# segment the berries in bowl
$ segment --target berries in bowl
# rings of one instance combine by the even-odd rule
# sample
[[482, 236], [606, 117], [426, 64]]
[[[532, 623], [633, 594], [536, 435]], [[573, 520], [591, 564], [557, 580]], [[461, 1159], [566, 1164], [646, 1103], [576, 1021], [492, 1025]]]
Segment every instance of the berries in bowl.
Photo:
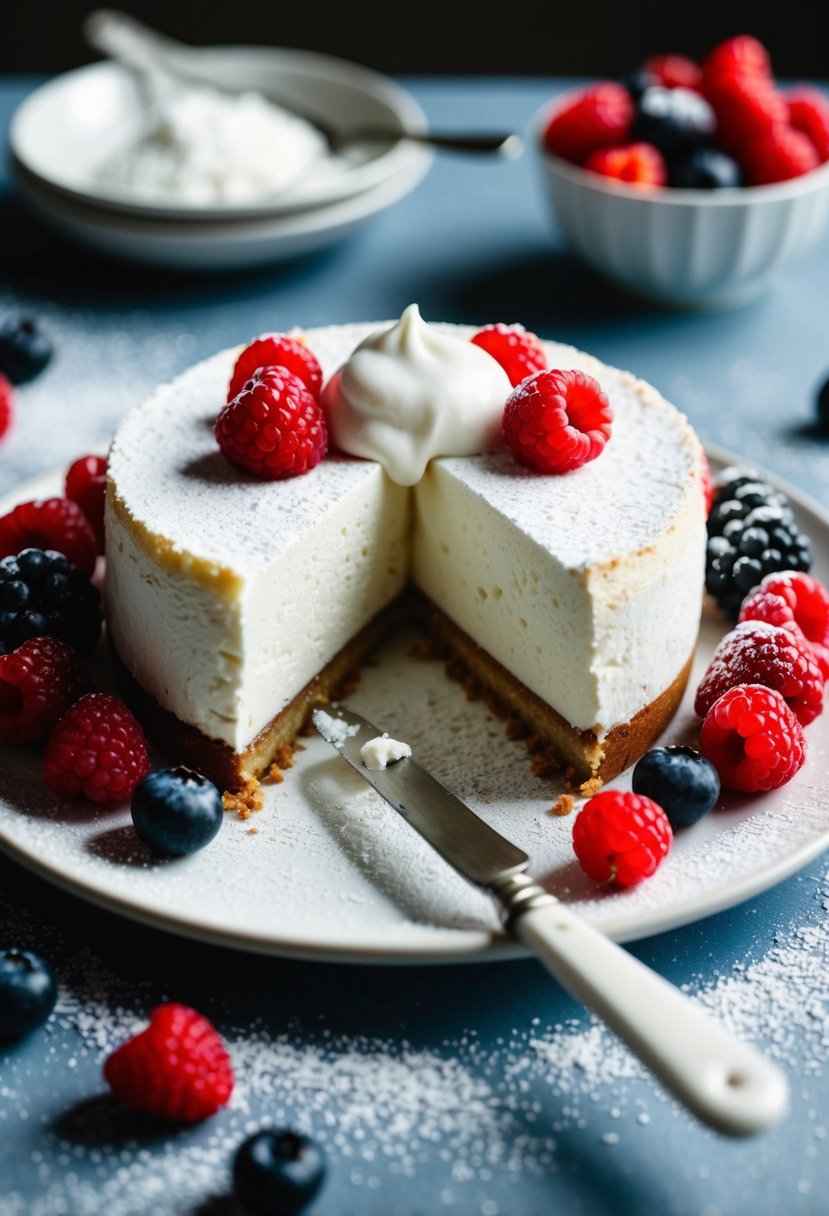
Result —
[[679, 55], [657, 56], [622, 80], [600, 82], [558, 98], [542, 110], [537, 123], [545, 187], [558, 222], [574, 252], [594, 269], [635, 293], [663, 303], [701, 309], [735, 306], [762, 291], [778, 268], [796, 259], [813, 245], [829, 221], [829, 98], [815, 88], [779, 88], [763, 45], [747, 34], [720, 43], [698, 64]]

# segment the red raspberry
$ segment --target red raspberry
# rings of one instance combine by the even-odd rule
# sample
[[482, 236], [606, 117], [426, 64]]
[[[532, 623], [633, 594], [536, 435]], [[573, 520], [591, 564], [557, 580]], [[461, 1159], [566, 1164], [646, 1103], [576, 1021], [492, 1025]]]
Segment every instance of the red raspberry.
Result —
[[802, 175], [817, 167], [820, 162], [816, 148], [808, 136], [793, 128], [782, 126], [774, 129], [763, 139], [744, 146], [741, 156], [741, 162], [748, 184], [756, 186], [788, 180]]
[[744, 600], [739, 615], [740, 622], [754, 620], [763, 621], [783, 628], [794, 629], [804, 638], [825, 679], [829, 679], [829, 593], [816, 578], [801, 572], [770, 573]]
[[619, 83], [605, 81], [565, 98], [565, 104], [555, 111], [544, 132], [544, 144], [550, 152], [570, 162], [581, 164], [595, 151], [627, 142], [634, 115], [634, 104], [627, 90]]
[[12, 424], [14, 413], [14, 392], [12, 384], [4, 374], [0, 371], [0, 440], [4, 437]]
[[28, 744], [46, 738], [66, 709], [78, 695], [81, 685], [81, 673], [77, 655], [69, 646], [53, 637], [31, 638], [12, 652], [0, 656], [0, 740], [15, 745]]
[[594, 153], [585, 161], [584, 169], [640, 187], [663, 186], [667, 183], [667, 165], [660, 151], [654, 146], [645, 142], [638, 142], [624, 146], [600, 150]]
[[613, 882], [621, 886], [632, 886], [653, 874], [670, 849], [672, 838], [672, 830], [667, 815], [657, 803], [643, 795], [607, 789], [593, 796], [577, 815], [573, 827], [573, 847], [580, 865], [588, 876], [598, 882]]
[[151, 770], [143, 732], [127, 706], [116, 697], [101, 693], [88, 693], [75, 702], [54, 729], [43, 758], [44, 777], [50, 788], [63, 795], [83, 794], [92, 801], [112, 805], [128, 799], [136, 786]]
[[788, 130], [788, 112], [784, 101], [772, 82], [762, 77], [738, 77], [708, 89], [707, 96], [716, 114], [718, 129], [718, 142], [722, 149], [737, 159], [744, 169], [746, 155], [757, 151], [769, 140], [773, 141], [776, 130]]
[[97, 545], [92, 527], [78, 504], [67, 498], [54, 498], [24, 502], [0, 518], [0, 557], [15, 555], [26, 548], [52, 549], [64, 554], [73, 565], [91, 575], [95, 568]]
[[94, 530], [99, 554], [104, 552], [104, 510], [106, 490], [107, 468], [107, 458], [98, 455], [88, 454], [78, 459], [69, 467], [66, 477], [66, 497], [78, 503]]
[[772, 76], [770, 58], [767, 50], [759, 40], [749, 35], [738, 35], [718, 44], [705, 58], [702, 63], [703, 82], [706, 89], [740, 77], [762, 78], [770, 80]]
[[801, 723], [805, 726], [822, 712], [823, 704], [824, 678], [803, 641], [788, 629], [758, 621], [747, 621], [725, 635], [717, 648], [697, 691], [694, 710], [701, 718], [706, 715], [715, 701], [730, 688], [743, 684], [763, 685], [779, 692]]
[[300, 380], [285, 368], [271, 366], [258, 369], [241, 392], [219, 413], [215, 430], [218, 444], [227, 458], [242, 468], [265, 479], [281, 479], [303, 474], [315, 467], [326, 451], [328, 439], [326, 423], [319, 404]]
[[321, 367], [315, 356], [301, 340], [287, 335], [269, 334], [257, 338], [242, 351], [235, 364], [228, 391], [228, 402], [235, 398], [257, 369], [266, 366], [279, 366], [287, 369], [303, 382], [313, 397], [318, 401], [321, 393], [323, 375]]
[[790, 125], [807, 136], [815, 147], [821, 162], [829, 161], [829, 99], [817, 89], [804, 86], [785, 92], [784, 99], [787, 106]]
[[643, 63], [643, 70], [657, 77], [659, 81], [664, 87], [671, 88], [680, 87], [697, 91], [701, 88], [702, 80], [702, 69], [696, 62], [684, 56], [677, 54], [664, 54], [650, 57]]
[[534, 469], [546, 473], [566, 473], [598, 457], [611, 435], [612, 409], [598, 382], [582, 371], [552, 369], [537, 374], [513, 389], [506, 403], [503, 422], [504, 436], [516, 459]]
[[704, 500], [706, 517], [710, 514], [713, 502], [714, 491], [713, 484], [713, 480], [708, 460], [705, 452], [701, 452], [701, 481]]
[[104, 1063], [104, 1075], [116, 1099], [129, 1108], [164, 1119], [193, 1123], [213, 1115], [229, 1100], [235, 1082], [230, 1057], [219, 1035], [209, 1021], [195, 1010], [178, 1002], [156, 1006], [152, 1012], [149, 1026], [116, 1049]]
[[790, 780], [801, 767], [805, 758], [806, 744], [802, 727], [778, 691], [760, 685], [746, 684], [729, 689], [709, 709], [701, 728], [701, 751], [715, 766], [724, 787], [748, 793], [778, 788]]
[[523, 325], [517, 323], [510, 325], [499, 322], [485, 326], [472, 337], [471, 341], [491, 355], [504, 369], [510, 381], [511, 385], [515, 386], [530, 375], [547, 368], [547, 359], [540, 339], [533, 333], [527, 331]]

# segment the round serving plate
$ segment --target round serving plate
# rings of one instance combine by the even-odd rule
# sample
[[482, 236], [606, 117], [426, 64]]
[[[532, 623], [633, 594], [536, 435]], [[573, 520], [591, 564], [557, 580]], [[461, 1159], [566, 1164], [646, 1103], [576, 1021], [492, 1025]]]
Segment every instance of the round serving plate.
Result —
[[[155, 859], [136, 838], [127, 806], [111, 811], [54, 796], [40, 778], [38, 755], [0, 748], [0, 848], [39, 875], [85, 899], [152, 926], [226, 946], [318, 960], [409, 963], [483, 961], [523, 955], [524, 950], [499, 932], [489, 898], [459, 877], [320, 738], [307, 737], [283, 783], [266, 786], [266, 807], [246, 820], [228, 814], [220, 834], [208, 848], [184, 860]], [[809, 756], [803, 770], [784, 789], [753, 797], [726, 796], [701, 823], [677, 833], [670, 855], [652, 878], [629, 890], [600, 889], [582, 874], [571, 851], [572, 818], [550, 814], [560, 789], [553, 780], [533, 777], [524, 745], [506, 740], [502, 725], [480, 701], [467, 701], [459, 686], [447, 680], [441, 664], [412, 656], [410, 636], [392, 637], [365, 671], [349, 703], [383, 729], [410, 742], [418, 759], [492, 825], [530, 853], [531, 871], [548, 889], [614, 939], [633, 940], [683, 925], [734, 905], [782, 881], [829, 846], [829, 714], [807, 727]], [[706, 608], [688, 694], [662, 741], [686, 741], [697, 727], [691, 695], [727, 624]], [[814, 545], [816, 576], [829, 581], [829, 514], [791, 487], [783, 485]], [[57, 473], [22, 486], [0, 506], [58, 490], [62, 481]], [[714, 468], [734, 461], [726, 452], [709, 452]], [[629, 787], [629, 773], [612, 784]]]
[[[268, 198], [249, 202], [223, 201], [208, 206], [173, 200], [146, 200], [97, 181], [96, 170], [111, 154], [128, 144], [144, 128], [144, 100], [135, 76], [119, 64], [107, 60], [63, 74], [35, 90], [17, 109], [9, 129], [13, 163], [25, 172], [18, 178], [24, 191], [30, 181], [69, 203], [81, 204], [92, 216], [119, 215], [151, 221], [186, 224], [266, 219], [332, 205], [396, 179], [422, 175], [431, 163], [432, 152], [407, 141], [352, 146], [339, 156], [322, 156], [301, 182]], [[412, 96], [388, 77], [347, 61], [311, 52], [261, 47], [216, 47], [198, 51], [198, 63], [218, 87], [234, 91], [256, 90], [346, 132], [368, 127], [382, 127], [393, 134], [426, 129], [425, 114]]]

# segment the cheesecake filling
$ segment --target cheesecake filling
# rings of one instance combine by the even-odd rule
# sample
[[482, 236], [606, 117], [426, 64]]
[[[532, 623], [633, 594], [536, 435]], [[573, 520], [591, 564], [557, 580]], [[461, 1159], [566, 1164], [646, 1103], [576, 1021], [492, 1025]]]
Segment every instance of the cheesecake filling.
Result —
[[[617, 411], [613, 436], [600, 459], [564, 477], [544, 477], [520, 468], [506, 452], [429, 458], [413, 491], [393, 481], [378, 461], [328, 456], [306, 477], [263, 484], [231, 469], [216, 447], [211, 424], [224, 399], [236, 351], [223, 352], [161, 388], [121, 424], [111, 450], [107, 519], [108, 628], [124, 665], [148, 694], [177, 718], [241, 754], [308, 682], [412, 580], [466, 634], [575, 728], [603, 737], [670, 688], [692, 653], [699, 624], [705, 536], [699, 445], [685, 420], [651, 388], [570, 348], [547, 343], [550, 366], [579, 367], [600, 378]], [[406, 324], [329, 327], [303, 335], [330, 378], [356, 348], [386, 364], [387, 348], [376, 336], [419, 350], [421, 321], [412, 314]], [[509, 385], [498, 384], [499, 364], [468, 341], [472, 329], [427, 327], [483, 360], [499, 419]], [[385, 370], [376, 381], [377, 392], [390, 389]], [[405, 356], [403, 382], [410, 382], [413, 363]], [[435, 360], [445, 369], [454, 356]]]

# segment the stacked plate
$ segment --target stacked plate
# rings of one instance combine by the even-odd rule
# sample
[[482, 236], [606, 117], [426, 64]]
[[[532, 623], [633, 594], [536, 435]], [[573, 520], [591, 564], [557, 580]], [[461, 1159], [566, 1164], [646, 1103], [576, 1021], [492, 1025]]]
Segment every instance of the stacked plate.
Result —
[[323, 55], [282, 49], [231, 47], [200, 51], [201, 68], [219, 88], [233, 91], [254, 90], [278, 102], [288, 98], [299, 114], [309, 114], [342, 132], [379, 127], [392, 133], [390, 142], [348, 146], [341, 154], [322, 154], [297, 184], [267, 198], [206, 204], [173, 198], [143, 198], [101, 178], [100, 165], [146, 126], [146, 106], [139, 82], [128, 70], [109, 60], [73, 71], [51, 81], [27, 98], [14, 115], [10, 135], [13, 174], [18, 186], [42, 218], [72, 238], [114, 256], [181, 269], [218, 269], [258, 265], [303, 253], [333, 242], [404, 196], [420, 181], [432, 161], [431, 151], [393, 135], [426, 130], [425, 116], [413, 98], [390, 79], [357, 65]]

